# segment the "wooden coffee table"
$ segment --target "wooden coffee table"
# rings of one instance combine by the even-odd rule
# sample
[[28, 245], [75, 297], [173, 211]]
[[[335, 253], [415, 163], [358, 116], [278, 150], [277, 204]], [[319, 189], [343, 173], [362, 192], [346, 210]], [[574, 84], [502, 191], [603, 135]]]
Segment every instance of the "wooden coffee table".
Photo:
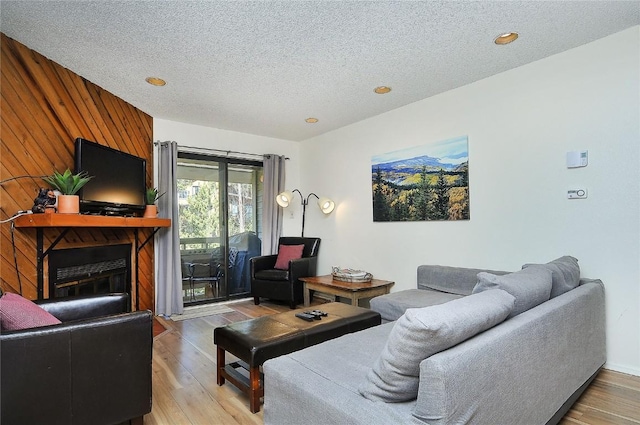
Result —
[[311, 299], [310, 291], [317, 291], [319, 292], [350, 299], [353, 306], [358, 306], [358, 300], [362, 298], [369, 298], [390, 293], [390, 289], [394, 282], [380, 279], [374, 279], [370, 282], [364, 283], [353, 283], [334, 280], [332, 275], [324, 275], [326, 276], [303, 277], [299, 279], [304, 282], [304, 306], [309, 307]]

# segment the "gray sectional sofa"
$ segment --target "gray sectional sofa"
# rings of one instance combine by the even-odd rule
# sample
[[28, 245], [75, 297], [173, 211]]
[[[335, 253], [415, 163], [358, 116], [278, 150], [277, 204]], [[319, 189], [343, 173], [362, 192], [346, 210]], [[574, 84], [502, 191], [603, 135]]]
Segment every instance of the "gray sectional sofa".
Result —
[[557, 423], [575, 401], [605, 363], [605, 309], [603, 284], [600, 280], [580, 279], [577, 261], [570, 256], [542, 265], [527, 265], [515, 273], [426, 265], [418, 267], [417, 289], [396, 292], [372, 299], [371, 308], [379, 311], [387, 323], [267, 361], [264, 365], [264, 419], [266, 425], [312, 424], [483, 424], [498, 425]]

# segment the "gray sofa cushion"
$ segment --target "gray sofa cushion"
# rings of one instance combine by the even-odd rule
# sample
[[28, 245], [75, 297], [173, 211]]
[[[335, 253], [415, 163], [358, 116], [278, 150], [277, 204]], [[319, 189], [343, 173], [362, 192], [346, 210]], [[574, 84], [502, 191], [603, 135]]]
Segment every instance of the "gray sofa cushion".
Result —
[[385, 403], [364, 399], [358, 390], [382, 350], [395, 323], [388, 323], [336, 338], [314, 346], [266, 361], [264, 365], [264, 423], [274, 425], [329, 425], [333, 424], [372, 425], [412, 424], [412, 412], [416, 404], [416, 399], [402, 403]]
[[[564, 256], [545, 264], [540, 265], [547, 268], [552, 272], [552, 286], [550, 298], [553, 298], [579, 286], [580, 282], [580, 269], [576, 258], [569, 256]], [[523, 264], [523, 269], [531, 266], [535, 264]]]
[[371, 309], [379, 313], [384, 321], [394, 321], [399, 319], [405, 312], [408, 308], [418, 308], [441, 304], [463, 296], [459, 295], [426, 289], [411, 289], [396, 292], [376, 297], [371, 299], [370, 304]]
[[409, 309], [395, 324], [380, 355], [367, 375], [367, 379], [358, 389], [364, 397], [374, 401], [397, 402], [410, 400], [417, 397], [418, 391], [420, 362], [432, 355], [455, 345], [503, 321], [514, 307], [515, 300], [513, 296], [502, 290], [492, 290], [460, 298], [443, 304], [417, 309]]
[[550, 297], [552, 282], [552, 273], [548, 268], [537, 265], [533, 265], [517, 272], [499, 276], [484, 272], [478, 273], [478, 282], [473, 290], [473, 294], [492, 289], [503, 289], [515, 297], [515, 306], [509, 317], [515, 316], [548, 300]]
[[468, 268], [432, 265], [420, 265], [417, 270], [417, 285], [418, 289], [432, 289], [438, 291], [461, 295], [470, 295], [477, 282], [477, 274], [481, 272], [488, 272], [497, 275], [509, 273], [505, 271], [498, 271], [483, 269]]

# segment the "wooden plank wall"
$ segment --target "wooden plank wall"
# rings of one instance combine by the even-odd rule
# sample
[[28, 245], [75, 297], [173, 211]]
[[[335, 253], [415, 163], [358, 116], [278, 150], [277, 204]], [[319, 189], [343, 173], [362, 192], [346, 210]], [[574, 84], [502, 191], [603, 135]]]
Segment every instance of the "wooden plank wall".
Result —
[[[5, 220], [20, 210], [30, 210], [38, 188], [47, 186], [39, 176], [50, 175], [54, 170], [63, 171], [74, 166], [74, 139], [80, 137], [147, 159], [147, 186], [151, 186], [153, 171], [152, 117], [58, 64], [6, 36], [1, 33], [0, 130], [0, 180], [21, 176], [35, 176], [3, 182], [0, 189], [0, 219]], [[4, 291], [18, 293], [30, 299], [36, 299], [36, 230], [17, 229], [11, 231], [11, 223], [1, 224], [0, 254], [0, 285]], [[77, 229], [69, 232], [56, 248], [62, 248], [121, 243], [134, 240], [133, 230], [119, 229]], [[153, 246], [152, 241], [145, 246], [139, 257], [139, 290], [140, 309], [154, 309]], [[45, 250], [59, 234], [59, 229], [46, 229], [45, 234]], [[141, 241], [151, 234], [150, 229], [141, 229], [139, 235]], [[45, 295], [47, 290], [45, 262]]]

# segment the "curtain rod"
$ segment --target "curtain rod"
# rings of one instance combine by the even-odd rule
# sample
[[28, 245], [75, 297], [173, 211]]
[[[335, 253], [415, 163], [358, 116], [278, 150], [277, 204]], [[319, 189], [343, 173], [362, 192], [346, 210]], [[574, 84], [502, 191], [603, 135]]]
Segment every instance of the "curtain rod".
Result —
[[[257, 157], [262, 159], [264, 155], [230, 150], [224, 150], [212, 148], [196, 147], [193, 146], [177, 145], [181, 148], [200, 150], [224, 153], [228, 158], [230, 154], [237, 154], [241, 155]], [[153, 145], [157, 145], [162, 142], [156, 141]], [[289, 160], [289, 157], [285, 157], [286, 160]]]

